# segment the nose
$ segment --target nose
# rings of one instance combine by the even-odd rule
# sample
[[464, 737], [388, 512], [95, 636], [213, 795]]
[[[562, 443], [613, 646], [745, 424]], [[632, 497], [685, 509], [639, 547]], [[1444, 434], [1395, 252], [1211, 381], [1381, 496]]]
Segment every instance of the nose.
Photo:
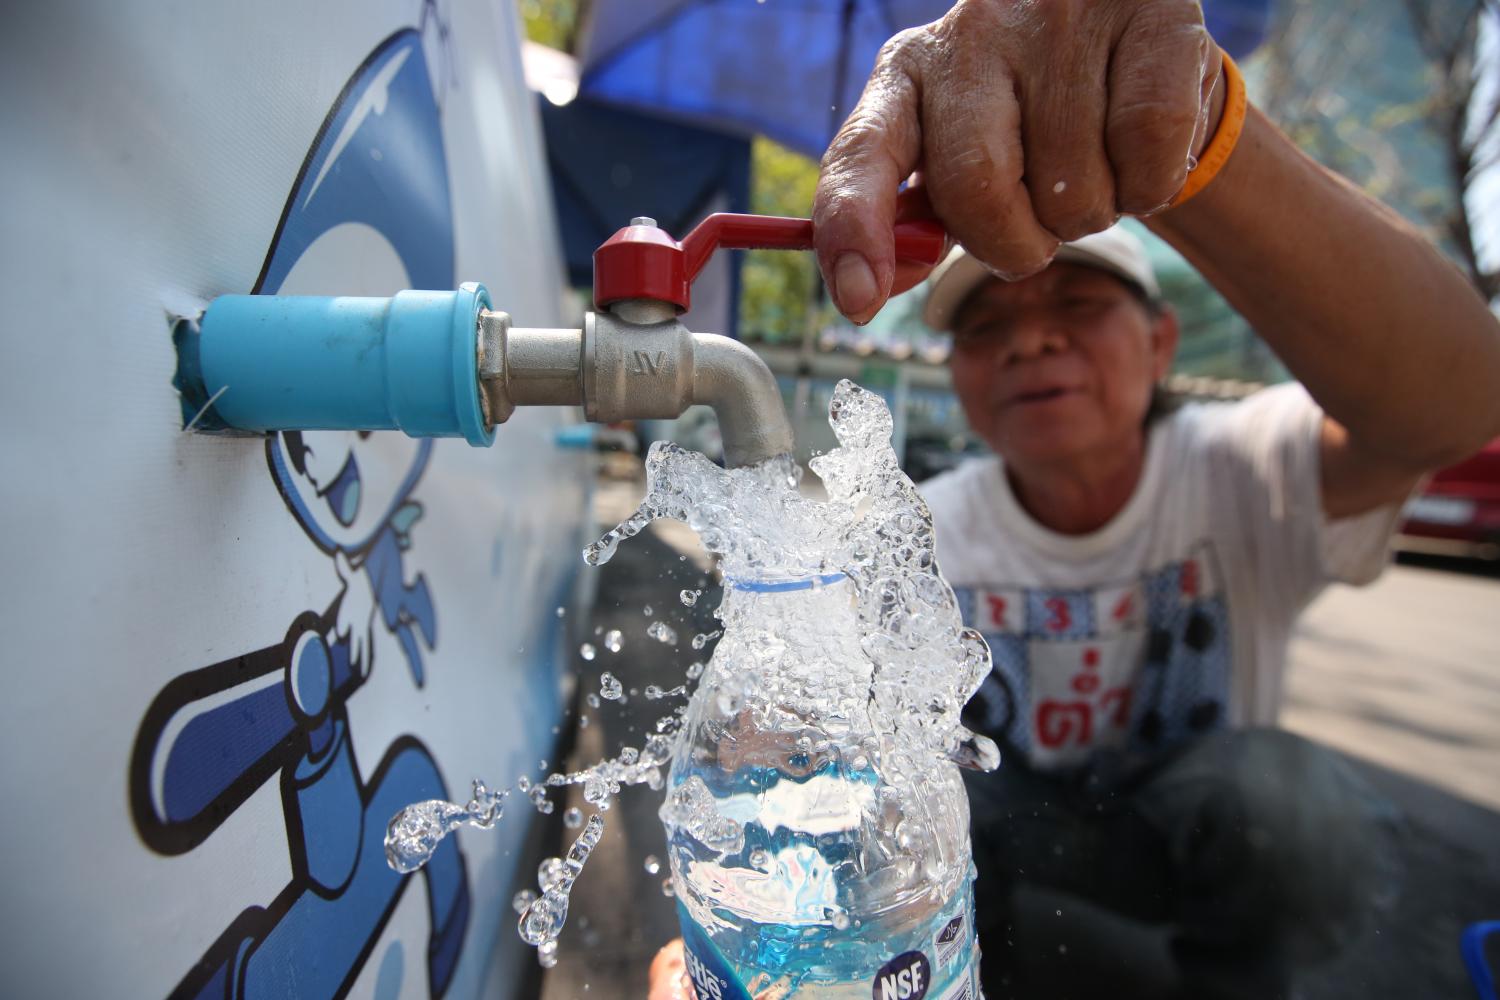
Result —
[[999, 361], [1004, 364], [1016, 361], [1033, 360], [1049, 354], [1062, 353], [1068, 346], [1067, 338], [1061, 325], [1045, 312], [1032, 310], [1018, 316], [1010, 326]]

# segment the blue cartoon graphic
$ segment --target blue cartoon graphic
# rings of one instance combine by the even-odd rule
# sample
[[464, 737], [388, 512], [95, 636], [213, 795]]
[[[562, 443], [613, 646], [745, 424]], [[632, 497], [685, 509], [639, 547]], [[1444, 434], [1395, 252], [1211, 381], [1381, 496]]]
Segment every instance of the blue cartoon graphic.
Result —
[[1218, 561], [1210, 543], [1197, 544], [1187, 558], [1118, 583], [1086, 590], [1023, 588], [1002, 586], [955, 588], [965, 622], [983, 633], [992, 650], [993, 669], [966, 711], [969, 724], [1040, 767], [1066, 767], [1085, 763], [1099, 750], [1161, 749], [1224, 724], [1229, 690], [1230, 628]]
[[[269, 780], [279, 779], [292, 878], [273, 900], [244, 909], [182, 980], [174, 997], [339, 997], [350, 989], [405, 890], [417, 879], [425, 882], [431, 931], [425, 961], [431, 994], [441, 997], [452, 980], [469, 920], [470, 898], [465, 861], [455, 840], [446, 841], [420, 875], [399, 876], [384, 862], [383, 839], [388, 818], [411, 801], [450, 797], [443, 776], [428, 750], [412, 735], [399, 738], [365, 777], [355, 758], [346, 704], [376, 668], [405, 671], [415, 690], [425, 685], [428, 653], [438, 642], [438, 617], [426, 578], [405, 565], [423, 506], [414, 498], [433, 446], [398, 435], [314, 432], [271, 435], [265, 447], [271, 476], [294, 519], [332, 563], [342, 586], [324, 605], [302, 613], [271, 644], [180, 675], [161, 690], [141, 722], [130, 767], [129, 788], [135, 825], [149, 848], [167, 856], [192, 851]], [[254, 291], [291, 293], [338, 281], [349, 247], [358, 245], [363, 267], [386, 260], [385, 277], [399, 287], [450, 288], [455, 286], [453, 226], [438, 100], [452, 72], [443, 64], [434, 86], [428, 53], [446, 58], [446, 30], [428, 4], [419, 28], [400, 31], [377, 46], [351, 78], [320, 129], [292, 190]], [[396, 641], [377, 643], [378, 629]]]

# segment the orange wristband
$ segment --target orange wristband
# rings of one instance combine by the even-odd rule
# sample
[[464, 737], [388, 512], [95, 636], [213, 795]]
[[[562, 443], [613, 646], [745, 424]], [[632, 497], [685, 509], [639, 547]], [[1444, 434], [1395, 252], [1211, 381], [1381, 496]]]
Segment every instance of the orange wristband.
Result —
[[1167, 208], [1176, 208], [1203, 190], [1219, 173], [1232, 154], [1242, 133], [1248, 111], [1248, 99], [1244, 80], [1236, 64], [1227, 53], [1222, 53], [1224, 81], [1228, 90], [1220, 121], [1213, 137], [1195, 166], [1189, 173], [1183, 187]]

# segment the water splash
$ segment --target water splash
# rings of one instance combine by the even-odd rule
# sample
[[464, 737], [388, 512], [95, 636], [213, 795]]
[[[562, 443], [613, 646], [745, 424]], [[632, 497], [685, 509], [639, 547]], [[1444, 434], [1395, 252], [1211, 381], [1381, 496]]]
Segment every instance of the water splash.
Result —
[[503, 801], [510, 791], [491, 792], [483, 781], [475, 780], [470, 801], [464, 807], [442, 800], [430, 800], [409, 805], [394, 816], [388, 826], [384, 844], [387, 860], [391, 868], [404, 874], [415, 871], [427, 862], [446, 836], [465, 824], [484, 829], [491, 828], [503, 814]]
[[[802, 495], [798, 488], [801, 472], [787, 455], [747, 468], [722, 469], [696, 454], [666, 443], [654, 444], [647, 462], [647, 492], [639, 510], [590, 549], [598, 554], [621, 532], [637, 533], [658, 517], [686, 522], [718, 562], [728, 585], [717, 613], [724, 634], [702, 678], [713, 686], [712, 701], [700, 712], [728, 720], [745, 711], [754, 716], [757, 731], [798, 728], [800, 718], [864, 718], [881, 739], [858, 754], [891, 784], [890, 795], [914, 804], [923, 783], [939, 764], [991, 768], [999, 762], [994, 742], [963, 727], [959, 712], [990, 670], [989, 650], [979, 633], [964, 628], [955, 596], [937, 570], [930, 513], [890, 448], [892, 420], [882, 399], [845, 381], [836, 388], [829, 415], [839, 446], [809, 463], [828, 493], [825, 501]], [[817, 621], [772, 630], [756, 617], [764, 606], [738, 590], [798, 580], [832, 581], [845, 578], [851, 583], [862, 635], [854, 664], [824, 651]], [[670, 794], [660, 813], [664, 821], [729, 854], [739, 849], [740, 835], [733, 822], [718, 824], [705, 791], [689, 780]], [[694, 635], [690, 646], [701, 651], [722, 634], [717, 630]], [[941, 874], [945, 884], [963, 877], [963, 865]], [[892, 845], [909, 860], [922, 854], [911, 845]], [[765, 714], [791, 705], [779, 722]], [[805, 757], [818, 760], [818, 748], [809, 747]]]
[[529, 904], [519, 917], [518, 930], [523, 940], [539, 949], [538, 958], [545, 967], [550, 956], [555, 962], [556, 941], [566, 921], [571, 888], [603, 834], [604, 824], [602, 816], [592, 815], [564, 858], [552, 858], [542, 862], [538, 878], [542, 894]]
[[[609, 561], [621, 541], [637, 534], [659, 517], [686, 521], [719, 563], [729, 582], [849, 577], [857, 594], [867, 668], [856, 684], [813, 671], [756, 683], [727, 683], [747, 645], [730, 639], [755, 629], [726, 587], [725, 602], [715, 613], [725, 628], [694, 635], [694, 651], [725, 635], [707, 666], [699, 660], [687, 667], [687, 680], [713, 679], [718, 710], [731, 714], [765, 705], [796, 703], [810, 708], [860, 706], [890, 739], [855, 759], [859, 771], [875, 757], [898, 784], [920, 781], [935, 754], [971, 767], [992, 768], [999, 760], [993, 743], [962, 728], [957, 714], [989, 669], [988, 650], [979, 634], [962, 629], [952, 591], [938, 574], [933, 557], [930, 515], [890, 450], [891, 417], [879, 398], [844, 381], [836, 389], [829, 416], [840, 446], [810, 463], [829, 492], [825, 502], [799, 495], [800, 470], [788, 455], [745, 469], [723, 470], [700, 456], [659, 442], [647, 462], [647, 497], [640, 509], [584, 551], [585, 562], [597, 566]], [[570, 890], [605, 829], [602, 815], [625, 786], [643, 785], [658, 791], [691, 707], [683, 704], [657, 722], [654, 736], [586, 769], [549, 775], [536, 785], [522, 777], [516, 786], [540, 810], [554, 808], [546, 789], [580, 785], [584, 801], [595, 810], [585, 824], [576, 806], [564, 813], [564, 826], [582, 829], [565, 857], [547, 860], [538, 872], [541, 894], [517, 893], [518, 929], [547, 968], [557, 962], [557, 937], [566, 921]], [[486, 828], [499, 820], [507, 791], [494, 793], [479, 782], [465, 807], [437, 800], [413, 804], [392, 819], [386, 838], [387, 859], [397, 871], [412, 872], [428, 859], [444, 837], [463, 824]], [[669, 793], [659, 812], [663, 820], [726, 855], [745, 850], [745, 830], [735, 819], [718, 814], [713, 796], [700, 778], [691, 778]], [[599, 692], [584, 696], [589, 707], [624, 698], [624, 684], [604, 671]], [[621, 631], [594, 629], [604, 648], [615, 654], [624, 646]], [[676, 643], [676, 632], [659, 619], [647, 631], [657, 641]], [[644, 693], [650, 701], [687, 693], [686, 684], [665, 691], [653, 684]], [[702, 590], [683, 590], [678, 597], [685, 606], [695, 607]], [[825, 920], [835, 926], [849, 916], [830, 909]], [[599, 655], [591, 643], [579, 650], [586, 660]], [[821, 750], [811, 745], [802, 751], [812, 761]], [[674, 895], [673, 881], [667, 878], [662, 893]], [[816, 641], [816, 623], [809, 623], [809, 641]]]

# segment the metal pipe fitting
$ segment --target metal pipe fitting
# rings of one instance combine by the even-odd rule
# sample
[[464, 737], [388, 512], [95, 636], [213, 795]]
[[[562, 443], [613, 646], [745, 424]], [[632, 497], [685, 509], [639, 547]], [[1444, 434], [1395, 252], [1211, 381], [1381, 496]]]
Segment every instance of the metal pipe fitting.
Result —
[[723, 336], [693, 333], [678, 321], [670, 304], [649, 300], [629, 300], [616, 303], [608, 312], [588, 313], [583, 330], [514, 328], [504, 312], [482, 311], [479, 317], [479, 378], [485, 419], [492, 423], [504, 422], [518, 405], [583, 405], [587, 420], [605, 422], [629, 419], [672, 419], [694, 404], [710, 405], [719, 417], [727, 465], [741, 467], [793, 450], [793, 437], [773, 375], [755, 352]]
[[504, 312], [484, 310], [479, 313], [478, 365], [481, 405], [486, 421], [492, 425], [506, 421], [518, 405], [580, 405], [583, 401], [583, 379], [582, 332], [576, 329], [518, 328], [512, 326], [510, 316]]
[[734, 467], [753, 464], [793, 450], [794, 440], [779, 388], [769, 367], [751, 348], [728, 337], [713, 334], [693, 333], [694, 349], [692, 402], [711, 406], [717, 413], [727, 466]]

